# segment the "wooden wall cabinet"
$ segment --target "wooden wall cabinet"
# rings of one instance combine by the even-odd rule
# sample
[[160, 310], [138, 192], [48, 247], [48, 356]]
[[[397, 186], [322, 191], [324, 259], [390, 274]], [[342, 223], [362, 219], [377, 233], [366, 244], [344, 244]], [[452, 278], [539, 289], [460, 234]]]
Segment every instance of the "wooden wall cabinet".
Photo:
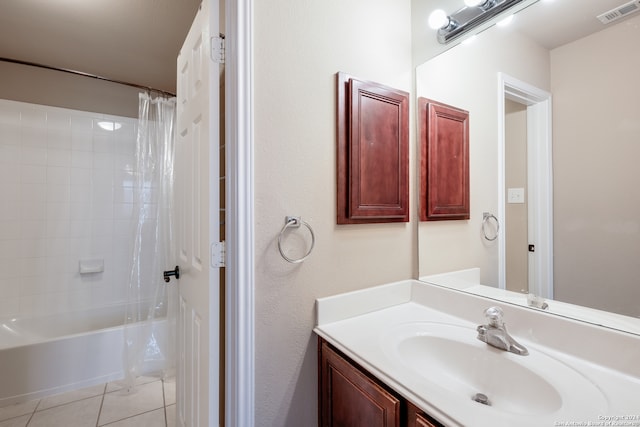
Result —
[[409, 178], [408, 157], [409, 122], [408, 113], [409, 97], [408, 93], [372, 82], [360, 80], [341, 72], [337, 76], [337, 224], [344, 224], [399, 222], [409, 222]]
[[414, 405], [407, 401], [369, 373], [360, 367], [326, 341], [319, 336], [318, 342], [319, 400], [319, 427], [326, 427], [346, 426], [351, 427], [443, 427]]
[[418, 103], [419, 112], [420, 170], [420, 203], [419, 215], [421, 221], [448, 220], [464, 220], [470, 218], [469, 157], [469, 115], [467, 111], [424, 98], [419, 98]]

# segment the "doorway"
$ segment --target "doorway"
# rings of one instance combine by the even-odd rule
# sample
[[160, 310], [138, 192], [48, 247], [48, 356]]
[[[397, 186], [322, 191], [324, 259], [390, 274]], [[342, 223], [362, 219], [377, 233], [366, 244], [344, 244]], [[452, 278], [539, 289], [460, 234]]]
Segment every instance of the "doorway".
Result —
[[529, 288], [529, 273], [528, 268], [529, 248], [528, 211], [529, 205], [527, 201], [528, 190], [527, 121], [527, 106], [505, 98], [505, 184], [506, 198], [504, 228], [505, 240], [506, 289], [515, 292], [527, 293]]
[[[526, 231], [520, 228], [520, 234], [526, 235], [526, 239], [504, 233], [499, 235], [499, 288], [528, 292], [547, 299], [553, 298], [553, 203], [551, 94], [505, 74], [499, 73], [498, 111], [499, 115], [499, 196], [498, 219], [501, 224], [507, 224], [507, 210], [517, 204], [526, 206], [526, 211], [521, 208], [520, 223], [526, 225]], [[522, 178], [522, 185], [513, 184], [511, 172], [509, 182], [507, 171], [513, 172], [507, 156], [507, 130], [506, 108], [508, 104], [512, 110], [522, 109], [526, 116], [524, 120], [526, 128], [526, 160], [526, 179]], [[513, 286], [507, 283], [507, 263], [512, 260], [516, 262], [509, 268], [511, 277], [520, 277]], [[507, 241], [511, 239], [510, 245], [523, 246], [514, 250], [511, 246], [507, 252]], [[505, 227], [506, 231], [513, 224], [515, 216], [511, 216], [511, 223]]]

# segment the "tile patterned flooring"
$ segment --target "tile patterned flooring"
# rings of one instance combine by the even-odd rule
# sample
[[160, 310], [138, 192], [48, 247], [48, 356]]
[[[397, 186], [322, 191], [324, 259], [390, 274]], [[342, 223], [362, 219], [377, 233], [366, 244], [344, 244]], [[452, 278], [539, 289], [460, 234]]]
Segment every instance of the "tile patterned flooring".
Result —
[[116, 427], [175, 427], [175, 379], [161, 380], [154, 378], [143, 377], [138, 379], [133, 390], [128, 392], [116, 381], [27, 402], [0, 408], [0, 427], [99, 427], [103, 426]]

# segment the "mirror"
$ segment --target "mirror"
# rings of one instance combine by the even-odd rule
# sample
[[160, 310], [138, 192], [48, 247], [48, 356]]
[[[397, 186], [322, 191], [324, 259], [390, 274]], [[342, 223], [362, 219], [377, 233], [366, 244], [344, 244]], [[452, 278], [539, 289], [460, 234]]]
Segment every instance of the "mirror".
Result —
[[[554, 299], [549, 301], [549, 311], [640, 334], [640, 192], [634, 185], [639, 182], [635, 164], [640, 155], [640, 83], [635, 75], [640, 66], [640, 53], [636, 45], [640, 35], [640, 10], [604, 25], [596, 16], [626, 4], [624, 0], [539, 0], [517, 13], [509, 27], [490, 26], [468, 43], [430, 49], [437, 55], [416, 67], [416, 94], [466, 110], [470, 112], [470, 161], [471, 219], [466, 221], [443, 221], [421, 222], [418, 227], [419, 277], [437, 284], [465, 287], [471, 282], [433, 275], [471, 269], [471, 278], [485, 286], [474, 287], [474, 292], [526, 305], [526, 291]], [[535, 125], [546, 115], [536, 111], [543, 103], [544, 94], [549, 94], [550, 147], [545, 155], [543, 132]], [[500, 223], [499, 238], [491, 242], [483, 236], [483, 215], [486, 211], [496, 216]], [[549, 232], [548, 250], [537, 240], [546, 221]], [[524, 148], [514, 148], [514, 133], [524, 135]], [[414, 58], [421, 58], [430, 48], [414, 47]], [[521, 233], [515, 249], [506, 241]], [[515, 166], [512, 152], [519, 152], [521, 164]], [[432, 39], [423, 43], [433, 45], [436, 32], [425, 31]], [[432, 0], [429, 7], [442, 7], [442, 2]], [[520, 176], [512, 181], [509, 170], [515, 170]], [[619, 15], [632, 10], [634, 5], [620, 9]], [[527, 89], [542, 98], [528, 98]], [[544, 164], [548, 159], [550, 167], [546, 172]], [[549, 184], [545, 194], [545, 178]]]

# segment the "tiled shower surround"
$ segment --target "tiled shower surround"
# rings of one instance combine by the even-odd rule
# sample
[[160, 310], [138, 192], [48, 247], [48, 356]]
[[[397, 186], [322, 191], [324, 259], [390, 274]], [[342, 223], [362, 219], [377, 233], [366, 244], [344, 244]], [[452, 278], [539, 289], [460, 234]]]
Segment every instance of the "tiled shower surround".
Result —
[[[125, 301], [131, 254], [132, 236], [135, 226], [133, 215], [135, 150], [137, 123], [135, 119], [4, 100], [0, 100], [0, 316], [30, 316], [84, 309]], [[104, 272], [79, 274], [79, 261], [104, 259]]]

